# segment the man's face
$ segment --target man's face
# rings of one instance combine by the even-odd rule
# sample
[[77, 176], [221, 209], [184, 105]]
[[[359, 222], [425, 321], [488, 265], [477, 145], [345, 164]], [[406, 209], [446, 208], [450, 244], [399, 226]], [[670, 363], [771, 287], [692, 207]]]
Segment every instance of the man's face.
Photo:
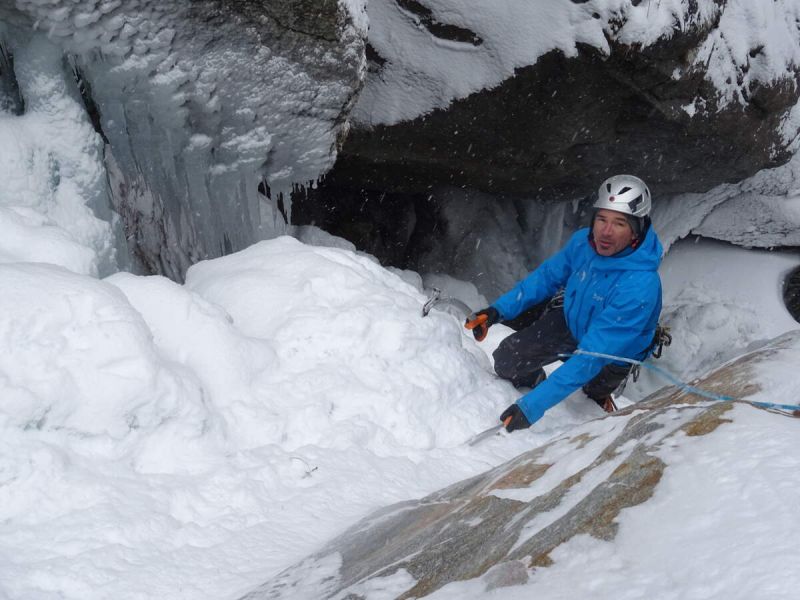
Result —
[[611, 256], [628, 247], [635, 240], [633, 231], [625, 216], [621, 213], [605, 209], [599, 209], [595, 218], [593, 228], [593, 236], [597, 253], [603, 256]]

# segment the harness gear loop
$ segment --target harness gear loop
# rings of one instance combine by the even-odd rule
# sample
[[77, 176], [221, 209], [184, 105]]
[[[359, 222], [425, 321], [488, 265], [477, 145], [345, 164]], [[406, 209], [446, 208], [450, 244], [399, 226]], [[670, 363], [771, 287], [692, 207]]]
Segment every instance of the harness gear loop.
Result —
[[653, 342], [651, 346], [652, 352], [652, 356], [657, 359], [661, 357], [664, 347], [669, 347], [672, 342], [672, 337], [670, 333], [670, 328], [659, 324], [656, 329]]

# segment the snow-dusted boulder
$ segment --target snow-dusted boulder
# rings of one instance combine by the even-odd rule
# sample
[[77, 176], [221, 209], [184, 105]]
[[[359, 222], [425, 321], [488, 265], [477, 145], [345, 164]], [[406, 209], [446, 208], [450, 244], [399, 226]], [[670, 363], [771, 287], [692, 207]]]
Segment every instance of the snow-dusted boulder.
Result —
[[728, 241], [741, 245], [752, 247], [763, 247], [800, 246], [800, 195], [791, 197], [777, 198], [744, 195], [724, 203], [711, 212], [693, 232], [699, 235]]
[[[752, 246], [794, 245], [794, 210], [786, 200], [796, 196], [794, 168], [783, 165], [800, 146], [798, 0], [767, 3], [738, 0], [666, 1], [594, 0], [585, 3], [562, 0], [481, 2], [476, 0], [377, 0], [369, 2], [368, 80], [354, 110], [354, 124], [335, 165], [318, 190], [308, 190], [294, 202], [297, 222], [314, 224], [377, 256], [382, 262], [422, 272], [445, 272], [473, 282], [491, 300], [558, 248], [558, 242], [587, 221], [587, 202], [559, 202], [587, 197], [606, 176], [622, 171], [642, 175], [655, 192], [657, 231], [666, 233], [667, 245], [691, 232]], [[741, 211], [755, 195], [771, 205], [767, 212]], [[497, 239], [500, 230], [504, 257], [486, 242]], [[714, 208], [730, 200], [734, 205], [709, 216]]]
[[105, 145], [105, 161], [114, 204], [135, 262], [140, 269], [180, 279], [189, 265], [201, 259], [240, 249], [281, 229], [283, 219], [277, 209], [277, 194], [288, 192], [293, 184], [314, 180], [331, 166], [345, 123], [363, 79], [366, 24], [363, 3], [355, 0], [314, 3], [297, 0], [270, 2], [211, 0], [188, 2], [149, 0], [21, 0], [0, 5], [0, 34], [9, 59], [3, 65], [0, 105], [17, 114], [28, 109], [25, 96], [14, 83], [14, 70], [25, 67], [12, 59], [45, 40], [61, 51], [48, 53], [49, 67], [62, 69]]
[[[784, 570], [777, 587], [772, 565], [800, 557], [796, 541], [800, 528], [795, 514], [798, 499], [796, 471], [800, 461], [792, 451], [799, 422], [788, 413], [769, 412], [746, 402], [709, 401], [670, 387], [644, 402], [606, 418], [592, 421], [493, 470], [422, 499], [389, 507], [361, 522], [314, 555], [243, 597], [249, 600], [348, 598], [481, 598], [492, 589], [505, 586], [528, 586], [502, 592], [502, 598], [559, 597], [617, 597], [622, 589], [631, 597], [659, 597], [668, 589], [674, 597], [687, 597], [712, 585], [715, 597], [761, 597], [767, 588], [773, 598], [791, 598], [800, 578]], [[800, 332], [794, 331], [714, 372], [696, 385], [714, 393], [755, 400], [796, 401], [799, 385], [775, 377], [778, 367], [796, 364], [800, 355]]]
[[331, 184], [345, 188], [424, 192], [440, 184], [543, 197], [578, 197], [594, 187], [603, 174], [634, 171], [651, 183], [656, 192], [706, 191], [718, 183], [742, 180], [763, 168], [785, 162], [797, 134], [798, 118], [790, 112], [798, 100], [799, 34], [800, 2], [787, 0], [766, 4], [749, 0], [702, 0], [697, 2], [600, 0], [589, 2], [553, 0], [532, 3], [515, 0], [495, 2], [440, 0], [378, 0], [369, 3], [371, 60], [367, 83], [356, 107], [356, 124], [340, 155]]
[[795, 154], [787, 164], [773, 169], [766, 169], [743, 181], [735, 184], [723, 184], [704, 194], [683, 194], [660, 200], [654, 204], [653, 221], [666, 249], [676, 240], [691, 234], [722, 240], [747, 247], [764, 248], [797, 247], [800, 243], [800, 187], [797, 182], [800, 177], [800, 154]]
[[783, 292], [783, 298], [787, 309], [798, 322], [800, 322], [800, 266], [797, 266], [791, 273], [787, 275], [784, 281]]

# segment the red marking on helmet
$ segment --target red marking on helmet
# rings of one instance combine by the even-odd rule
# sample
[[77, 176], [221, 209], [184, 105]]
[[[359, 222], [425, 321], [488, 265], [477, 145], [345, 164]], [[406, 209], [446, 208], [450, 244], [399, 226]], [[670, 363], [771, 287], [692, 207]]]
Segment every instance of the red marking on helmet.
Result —
[[615, 200], [615, 196], [610, 196], [609, 199], [609, 201], [614, 202]]

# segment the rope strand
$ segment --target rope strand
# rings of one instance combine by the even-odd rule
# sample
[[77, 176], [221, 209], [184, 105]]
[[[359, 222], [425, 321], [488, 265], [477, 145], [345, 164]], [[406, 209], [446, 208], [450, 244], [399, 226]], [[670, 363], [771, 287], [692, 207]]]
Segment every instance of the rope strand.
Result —
[[731, 396], [716, 394], [692, 386], [683, 382], [665, 370], [645, 362], [637, 360], [608, 354], [599, 353], [578, 349], [572, 353], [562, 353], [557, 356], [567, 358], [572, 356], [583, 355], [613, 360], [640, 366], [655, 372], [685, 391], [715, 401], [742, 401], [763, 408], [787, 411], [794, 413], [800, 409], [800, 406], [796, 405], [783, 404], [739, 399]]

